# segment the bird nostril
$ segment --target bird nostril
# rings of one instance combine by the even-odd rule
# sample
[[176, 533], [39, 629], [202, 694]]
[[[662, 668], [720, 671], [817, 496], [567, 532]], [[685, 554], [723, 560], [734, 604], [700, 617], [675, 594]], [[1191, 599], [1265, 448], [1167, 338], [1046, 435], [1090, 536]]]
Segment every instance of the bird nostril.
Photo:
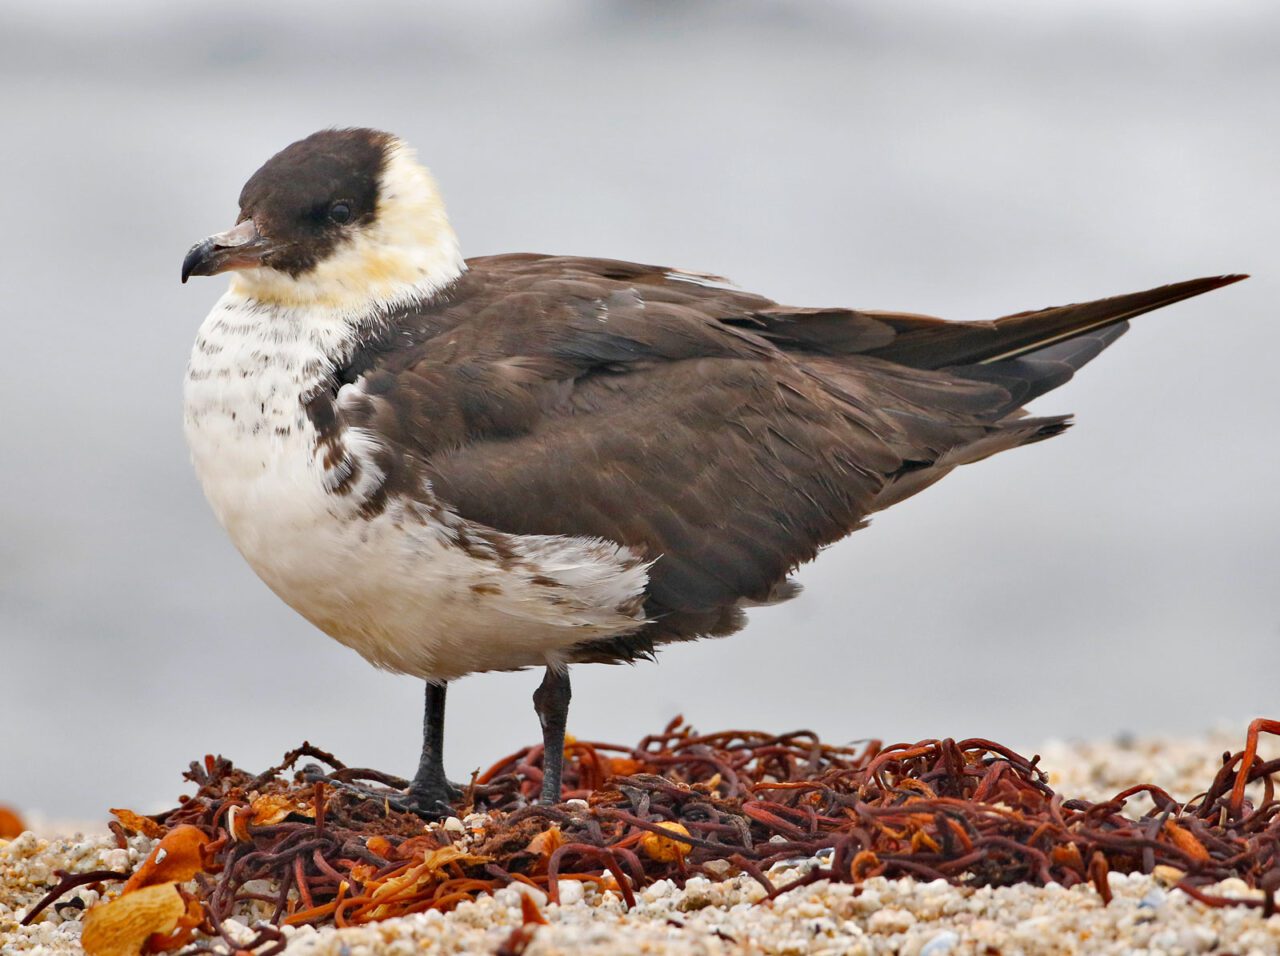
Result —
[[259, 238], [259, 233], [253, 219], [247, 219], [228, 230], [210, 237], [209, 241], [217, 246], [228, 248], [244, 245]]

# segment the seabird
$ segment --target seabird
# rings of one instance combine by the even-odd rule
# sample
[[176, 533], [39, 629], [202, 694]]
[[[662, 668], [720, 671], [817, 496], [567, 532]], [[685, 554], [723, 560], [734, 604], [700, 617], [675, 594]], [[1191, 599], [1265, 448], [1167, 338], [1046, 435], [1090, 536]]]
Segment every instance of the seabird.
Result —
[[546, 744], [541, 800], [558, 802], [571, 663], [635, 661], [669, 642], [729, 634], [744, 626], [744, 609], [794, 596], [790, 573], [879, 511], [927, 487], [958, 466], [1062, 433], [1069, 416], [1029, 416], [1023, 404], [1062, 384], [1125, 331], [1129, 318], [1245, 278], [1230, 274], [981, 322], [952, 322], [908, 313], [785, 306], [700, 273], [609, 259], [533, 254], [463, 258], [435, 182], [404, 141], [373, 129], [318, 131], [276, 154], [246, 182], [235, 226], [192, 247], [181, 277], [232, 272], [231, 284], [200, 327], [185, 380], [185, 431], [198, 477], [217, 517], [254, 571], [293, 609], [378, 667], [427, 681], [421, 762], [401, 806], [439, 814], [457, 794], [442, 768], [443, 723], [447, 682], [474, 672], [546, 667], [534, 700]]

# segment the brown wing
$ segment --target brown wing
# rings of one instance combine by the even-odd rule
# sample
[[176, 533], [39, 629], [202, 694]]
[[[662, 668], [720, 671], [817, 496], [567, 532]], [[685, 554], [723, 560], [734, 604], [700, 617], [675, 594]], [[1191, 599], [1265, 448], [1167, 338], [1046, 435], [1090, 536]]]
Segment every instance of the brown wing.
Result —
[[[1017, 354], [974, 373], [973, 337], [991, 338], [999, 322], [966, 326], [925, 317], [837, 310], [787, 309], [762, 298], [651, 266], [602, 260], [520, 255], [477, 259], [446, 301], [398, 319], [386, 335], [361, 347], [342, 379], [361, 382], [360, 396], [341, 407], [349, 423], [373, 430], [387, 448], [385, 494], [408, 493], [424, 474], [441, 500], [466, 518], [506, 533], [596, 536], [620, 542], [654, 559], [647, 604], [658, 639], [732, 630], [741, 601], [770, 601], [784, 592], [787, 573], [860, 525], [869, 513], [919, 490], [957, 465], [1061, 431], [1064, 419], [1021, 419], [1013, 394], [1061, 372], [1089, 348], [1052, 356], [1042, 369]], [[1090, 312], [1081, 333], [1106, 327]], [[1053, 342], [1064, 339], [1062, 323], [1054, 317]], [[945, 361], [953, 342], [961, 362]], [[1134, 311], [1116, 308], [1117, 323]]]
[[774, 306], [765, 299], [669, 277], [659, 270], [619, 263], [504, 257], [475, 263], [448, 301], [421, 315], [401, 317], [393, 334], [363, 347], [343, 376], [361, 384], [358, 397], [341, 406], [348, 423], [373, 430], [388, 449], [386, 495], [412, 492], [415, 474], [423, 467], [439, 497], [464, 517], [507, 533], [589, 535], [621, 542], [655, 559], [650, 591], [651, 613], [711, 614], [744, 600], [765, 601], [776, 595], [790, 569], [860, 525], [892, 477], [992, 429], [974, 418], [1007, 397], [998, 386], [953, 382], [955, 413], [927, 408], [939, 400], [938, 383], [896, 374], [888, 363], [871, 361], [879, 374], [826, 376], [806, 367], [762, 337], [719, 320]]

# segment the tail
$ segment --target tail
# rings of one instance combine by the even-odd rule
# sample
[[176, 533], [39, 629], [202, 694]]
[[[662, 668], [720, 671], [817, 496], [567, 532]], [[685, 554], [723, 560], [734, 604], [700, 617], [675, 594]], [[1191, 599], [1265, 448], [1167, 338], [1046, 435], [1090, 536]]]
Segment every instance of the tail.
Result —
[[1011, 315], [989, 322], [950, 322], [907, 316], [895, 317], [882, 313], [878, 317], [898, 327], [892, 343], [866, 353], [911, 367], [949, 371], [965, 378], [997, 384], [1009, 391], [1011, 400], [1003, 411], [1010, 411], [1062, 384], [1127, 330], [1128, 320], [1142, 314], [1245, 279], [1246, 275], [1236, 274], [1196, 279], [1125, 295]]
[[888, 484], [873, 504], [879, 510], [921, 491], [959, 465], [974, 462], [1004, 450], [1052, 437], [1070, 426], [1069, 416], [1024, 417], [1023, 404], [1061, 385], [1126, 331], [1129, 318], [1244, 279], [1241, 274], [1193, 280], [1127, 295], [1013, 315], [984, 323], [955, 323], [924, 317], [876, 313], [874, 318], [892, 325], [897, 333], [893, 341], [867, 353], [906, 366], [945, 372], [958, 378], [998, 385], [996, 402], [978, 414], [994, 426], [977, 440], [960, 442], [923, 467], [905, 471]]

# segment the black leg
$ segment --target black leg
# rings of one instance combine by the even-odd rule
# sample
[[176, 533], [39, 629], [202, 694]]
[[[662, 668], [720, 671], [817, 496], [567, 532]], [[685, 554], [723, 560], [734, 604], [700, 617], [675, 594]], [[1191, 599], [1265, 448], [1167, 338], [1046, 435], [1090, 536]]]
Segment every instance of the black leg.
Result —
[[409, 789], [409, 796], [421, 809], [429, 811], [436, 808], [447, 810], [451, 801], [459, 795], [459, 791], [446, 778], [443, 763], [444, 720], [447, 684], [426, 682], [423, 730], [423, 742], [419, 765]]
[[447, 780], [442, 761], [445, 702], [447, 685], [427, 682], [426, 687], [423, 744], [418, 770], [406, 791], [389, 790], [384, 787], [335, 779], [318, 765], [310, 764], [303, 768], [304, 780], [323, 781], [331, 786], [403, 812], [412, 812], [428, 819], [439, 819], [453, 814], [452, 801], [461, 795], [461, 790]]
[[548, 665], [543, 680], [533, 695], [534, 706], [542, 727], [544, 747], [543, 768], [543, 778], [540, 802], [544, 804], [555, 804], [561, 801], [561, 782], [566, 718], [571, 695], [571, 689], [568, 671], [564, 668], [558, 670]]

